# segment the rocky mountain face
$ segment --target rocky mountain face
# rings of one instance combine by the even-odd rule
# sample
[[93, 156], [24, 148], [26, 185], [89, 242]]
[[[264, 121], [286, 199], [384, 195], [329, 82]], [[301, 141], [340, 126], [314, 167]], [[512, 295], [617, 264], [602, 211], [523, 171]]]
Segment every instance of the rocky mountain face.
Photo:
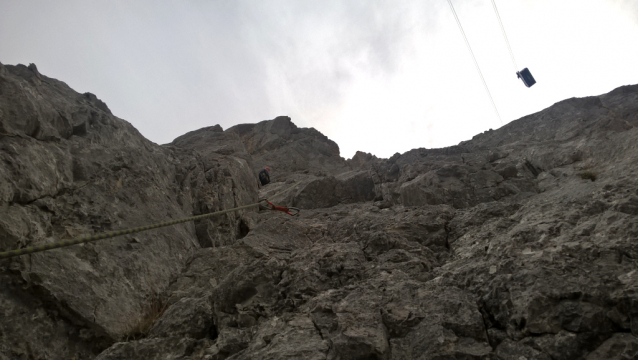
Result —
[[[316, 130], [296, 127], [287, 116], [223, 130], [219, 125], [192, 131], [161, 147], [143, 138], [129, 123], [112, 115], [107, 106], [91, 94], [78, 94], [63, 83], [40, 74], [35, 67], [0, 65], [0, 251], [196, 215], [253, 203], [260, 198], [302, 209], [296, 218], [280, 212], [248, 209], [206, 220], [0, 261], [0, 359], [386, 359], [530, 359], [638, 359], [638, 86], [624, 86], [602, 96], [568, 100], [455, 146], [442, 149], [417, 149], [383, 160], [362, 152], [347, 161], [340, 157], [338, 146]], [[272, 167], [272, 184], [259, 188], [255, 174], [264, 166]]]
[[[245, 160], [228, 157], [201, 156], [196, 151], [174, 147], [161, 147], [147, 140], [128, 123], [112, 115], [107, 106], [91, 94], [79, 95], [62, 82], [40, 75], [34, 65], [29, 66], [0, 66], [0, 249], [5, 250], [185, 217], [257, 201], [257, 191], [252, 172]], [[99, 242], [2, 261], [0, 267], [0, 359], [51, 359], [92, 358], [118, 340], [145, 336], [172, 280], [181, 273], [193, 252], [212, 243], [225, 244], [241, 236], [243, 212], [227, 216]]]

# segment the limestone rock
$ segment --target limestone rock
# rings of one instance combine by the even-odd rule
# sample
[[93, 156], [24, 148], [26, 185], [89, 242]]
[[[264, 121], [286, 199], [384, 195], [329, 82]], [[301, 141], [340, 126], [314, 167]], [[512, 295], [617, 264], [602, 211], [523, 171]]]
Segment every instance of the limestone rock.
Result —
[[[0, 150], [0, 249], [6, 250], [185, 217], [256, 201], [257, 192], [248, 165], [231, 158], [204, 159], [192, 150], [160, 147], [145, 139], [128, 123], [112, 115], [106, 106], [93, 95], [76, 93], [63, 83], [42, 75], [36, 77], [34, 71], [24, 66], [4, 66], [0, 86]], [[194, 251], [210, 242], [229, 243], [238, 237], [244, 211], [213, 220], [218, 226], [199, 240], [196, 226], [190, 223], [138, 234], [1, 261], [0, 267], [5, 277], [23, 297], [35, 299], [24, 304], [30, 312], [41, 312], [39, 323], [50, 328], [67, 329], [58, 342], [65, 340], [69, 344], [64, 346], [31, 335], [32, 329], [0, 322], [0, 333], [12, 332], [12, 338], [0, 336], [0, 347], [12, 354], [34, 349], [52, 359], [68, 359], [78, 354], [97, 353], [115, 341], [144, 335], [154, 317], [154, 305]], [[2, 296], [10, 305], [17, 294], [8, 290]], [[14, 313], [10, 318], [19, 321]], [[14, 346], [11, 339], [19, 339]]]
[[618, 333], [604, 343], [597, 349], [587, 356], [586, 360], [600, 360], [604, 359], [608, 360], [633, 359], [638, 357], [638, 338], [630, 334], [626, 334]]
[[149, 336], [154, 337], [188, 337], [196, 339], [200, 339], [209, 335], [213, 320], [211, 303], [208, 297], [200, 298], [183, 298], [171, 305], [162, 315], [149, 332]]
[[174, 337], [172, 338], [164, 338], [146, 339], [135, 341], [123, 342], [117, 343], [99, 355], [95, 360], [142, 359], [151, 359], [180, 360], [189, 358], [194, 351], [198, 343], [194, 340], [189, 338]]
[[[415, 149], [383, 160], [361, 152], [348, 162], [339, 156], [338, 146], [314, 129], [297, 128], [288, 117], [223, 129], [217, 125], [188, 133], [161, 147], [149, 142], [94, 96], [77, 94], [60, 82], [38, 73], [35, 67], [1, 65], [0, 70], [0, 158], [0, 249], [6, 249], [229, 208], [267, 198], [278, 205], [302, 207], [299, 217], [268, 210], [244, 211], [205, 221], [0, 262], [0, 359], [26, 358], [171, 359], [508, 359], [635, 359], [638, 330], [637, 212], [638, 200], [638, 85], [622, 87], [602, 96], [568, 100], [445, 149]], [[272, 167], [273, 183], [258, 189], [256, 171], [266, 164]]]
[[270, 198], [271, 194], [277, 192], [284, 191], [283, 196], [274, 198], [272, 200], [279, 200], [299, 208], [306, 209], [310, 209], [331, 207], [341, 203], [343, 204], [364, 202], [373, 200], [376, 196], [374, 183], [368, 171], [349, 171], [340, 174], [336, 177], [331, 175], [322, 177], [302, 175], [291, 177], [295, 181], [291, 183], [287, 182], [278, 186], [276, 185], [268, 189], [264, 188], [260, 193], [261, 197]]
[[299, 128], [286, 116], [280, 116], [272, 120], [260, 122], [256, 124], [242, 124], [231, 127], [226, 132], [237, 134], [243, 143], [248, 153], [252, 156], [256, 172], [260, 170], [265, 166], [269, 166], [272, 170], [271, 178], [274, 182], [294, 172], [307, 171], [318, 174], [323, 173], [335, 175], [349, 169], [345, 160], [339, 156], [339, 146], [314, 128]]
[[273, 319], [272, 322], [261, 327], [254, 338], [257, 339], [251, 347], [227, 359], [232, 360], [265, 359], [272, 360], [290, 358], [317, 360], [328, 359], [327, 355], [330, 349], [329, 343], [322, 338], [319, 332], [314, 325], [313, 321], [307, 316], [296, 316], [289, 320]]

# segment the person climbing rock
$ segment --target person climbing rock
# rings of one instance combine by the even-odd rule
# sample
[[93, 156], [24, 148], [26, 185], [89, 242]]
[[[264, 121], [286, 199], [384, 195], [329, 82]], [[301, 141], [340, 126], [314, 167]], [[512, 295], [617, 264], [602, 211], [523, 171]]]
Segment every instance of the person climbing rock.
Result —
[[266, 167], [260, 171], [258, 177], [259, 175], [259, 180], [262, 186], [266, 185], [266, 184], [270, 183], [270, 177], [269, 173], [270, 169], [269, 167]]

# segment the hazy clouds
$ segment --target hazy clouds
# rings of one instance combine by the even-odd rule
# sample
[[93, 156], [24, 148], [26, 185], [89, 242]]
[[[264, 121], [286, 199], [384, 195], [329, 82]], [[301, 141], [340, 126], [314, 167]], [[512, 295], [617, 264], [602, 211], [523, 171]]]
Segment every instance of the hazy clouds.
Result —
[[[115, 114], [133, 123], [147, 138], [163, 144], [190, 130], [219, 123], [223, 128], [289, 114], [298, 126], [313, 126], [340, 144], [343, 156], [351, 157], [357, 149], [385, 157], [417, 147], [439, 147], [454, 144], [484, 130], [500, 126], [483, 89], [451, 13], [446, 0], [410, 1], [107, 1], [4, 1], [0, 2], [0, 61], [9, 64], [35, 62], [42, 73], [66, 82], [78, 92], [91, 91], [107, 103]], [[453, 0], [504, 123], [541, 109], [566, 97], [600, 94], [623, 84], [638, 83], [638, 2], [626, 0], [520, 0], [496, 1], [520, 69], [528, 66], [539, 83], [529, 90], [517, 79], [489, 0]]]

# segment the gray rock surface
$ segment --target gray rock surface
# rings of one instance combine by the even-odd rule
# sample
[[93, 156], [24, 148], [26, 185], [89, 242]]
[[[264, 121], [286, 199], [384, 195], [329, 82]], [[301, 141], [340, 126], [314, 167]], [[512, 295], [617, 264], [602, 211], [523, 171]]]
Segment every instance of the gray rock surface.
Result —
[[198, 349], [198, 342], [190, 338], [174, 337], [170, 338], [160, 338], [144, 339], [135, 341], [121, 342], [115, 344], [94, 359], [99, 360], [139, 359], [177, 360], [190, 358], [190, 355], [194, 353], [203, 353], [202, 349]]
[[340, 157], [338, 145], [314, 128], [299, 128], [286, 116], [280, 116], [272, 120], [260, 122], [256, 124], [242, 124], [231, 127], [226, 132], [237, 134], [243, 143], [247, 152], [252, 156], [255, 172], [268, 165], [272, 170], [272, 180], [280, 180], [295, 172], [303, 172], [321, 176], [327, 174], [336, 175], [350, 168], [344, 159]]
[[634, 359], [638, 358], [638, 339], [630, 334], [618, 333], [615, 334], [598, 348], [587, 356], [586, 360], [609, 360]]
[[[106, 106], [93, 95], [76, 93], [63, 83], [39, 74], [32, 67], [3, 65], [0, 80], [0, 113], [0, 248], [4, 250], [185, 217], [256, 201], [257, 194], [252, 175], [245, 160], [231, 157], [218, 158], [204, 157], [191, 150], [159, 146], [145, 139], [128, 123], [112, 115]], [[3, 288], [0, 294], [1, 312], [0, 334], [12, 334], [0, 337], [0, 348], [10, 356], [70, 358], [78, 354], [95, 354], [114, 341], [143, 335], [147, 330], [165, 290], [194, 250], [215, 243], [230, 243], [239, 236], [242, 212], [195, 224], [188, 224], [2, 261]], [[45, 335], [31, 335], [35, 328], [22, 320], [27, 313], [49, 332], [63, 328], [70, 336], [57, 334], [49, 341]], [[13, 306], [23, 309], [18, 313]]]
[[[1, 114], [0, 151], [0, 250], [223, 209], [268, 198], [277, 204], [302, 208], [298, 218], [274, 211], [244, 211], [208, 221], [33, 255], [0, 262], [0, 358], [95, 359], [474, 359], [632, 359], [638, 357], [638, 184], [638, 86], [624, 86], [602, 96], [568, 100], [452, 147], [441, 149], [416, 149], [384, 160], [362, 152], [347, 161], [339, 157], [338, 146], [313, 129], [299, 129], [286, 117], [224, 129], [214, 126], [191, 132], [162, 147], [149, 142], [92, 95], [81, 95], [30, 67], [0, 66]], [[273, 169], [273, 183], [258, 189], [255, 173], [266, 164]]]

